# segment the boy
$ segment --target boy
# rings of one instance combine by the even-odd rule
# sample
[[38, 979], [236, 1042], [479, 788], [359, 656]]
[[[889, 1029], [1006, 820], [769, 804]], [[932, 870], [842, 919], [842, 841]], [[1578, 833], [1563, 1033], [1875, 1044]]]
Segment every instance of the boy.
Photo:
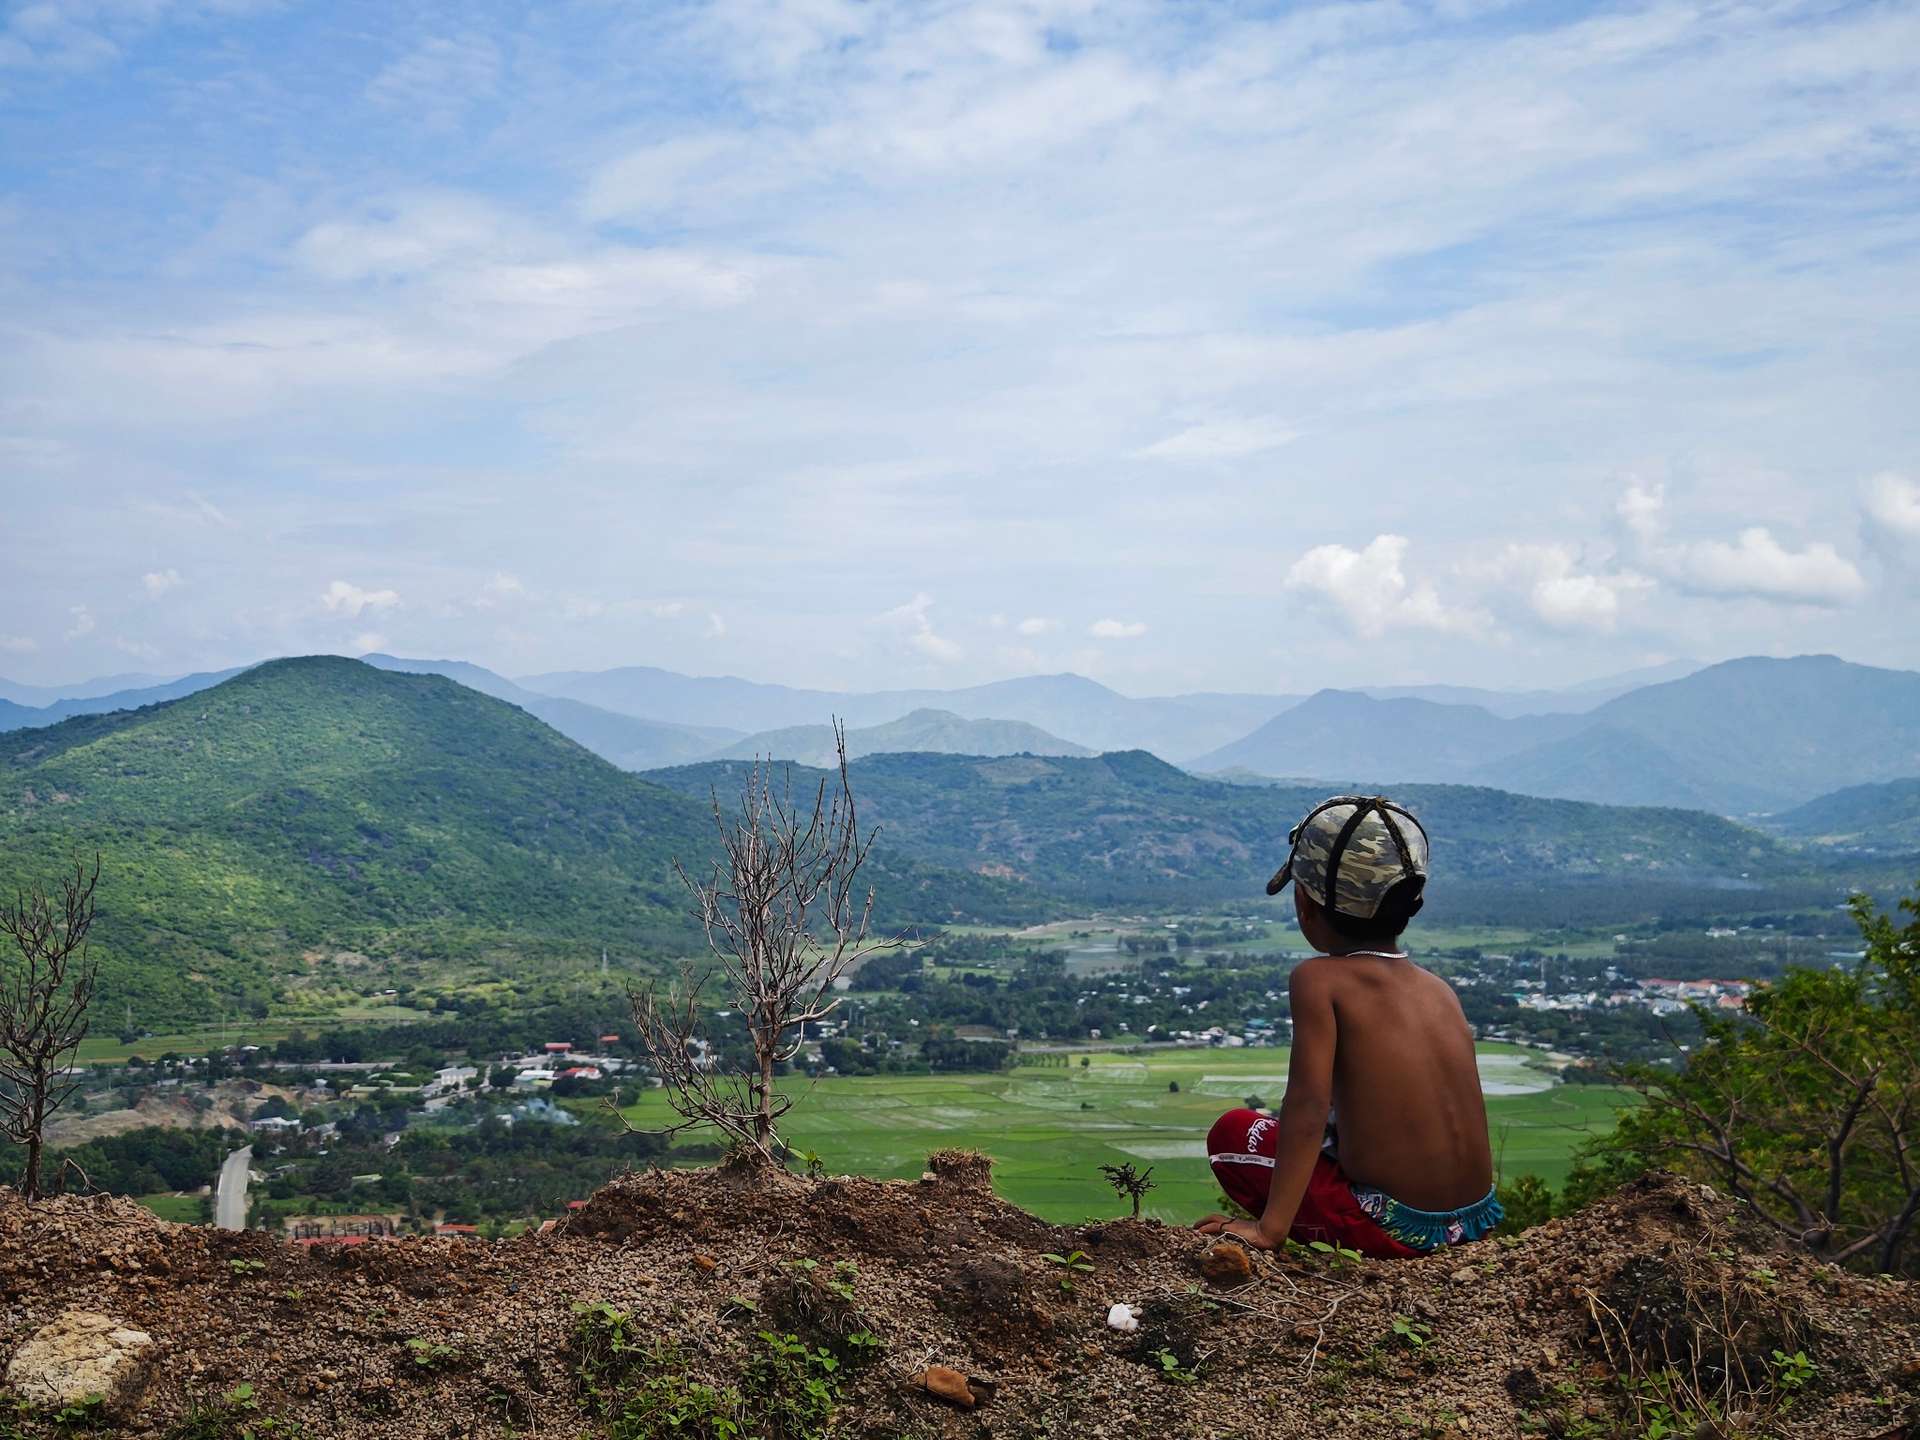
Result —
[[1258, 1220], [1209, 1217], [1195, 1226], [1205, 1234], [1229, 1234], [1258, 1249], [1274, 1248], [1285, 1239], [1321, 1240], [1382, 1258], [1412, 1256], [1484, 1236], [1504, 1215], [1491, 1186], [1492, 1162], [1472, 1035], [1454, 991], [1443, 981], [1413, 964], [1397, 941], [1423, 902], [1429, 848], [1424, 830], [1410, 813], [1382, 797], [1337, 796], [1315, 807], [1290, 834], [1290, 857], [1266, 887], [1271, 896], [1292, 880], [1299, 928], [1320, 954], [1295, 967], [1290, 984], [1293, 1040], [1287, 1089], [1277, 1117], [1242, 1108], [1223, 1115], [1208, 1134], [1209, 1157], [1223, 1191]]

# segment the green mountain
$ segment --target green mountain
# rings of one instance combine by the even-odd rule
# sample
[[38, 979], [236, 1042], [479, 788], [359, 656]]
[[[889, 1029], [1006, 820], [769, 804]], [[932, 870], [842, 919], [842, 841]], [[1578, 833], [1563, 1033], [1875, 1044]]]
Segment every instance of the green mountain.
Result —
[[[1085, 904], [1261, 896], [1261, 886], [1283, 858], [1288, 827], [1328, 792], [1325, 786], [1236, 784], [1187, 774], [1143, 752], [1116, 752], [1089, 759], [1022, 756], [988, 759], [915, 754], [870, 756], [851, 767], [864, 815], [883, 830], [884, 841], [927, 863], [1006, 879]], [[1433, 840], [1435, 901], [1460, 887], [1499, 888], [1605, 886], [1717, 889], [1745, 886], [1793, 872], [1797, 862], [1766, 836], [1710, 814], [1674, 809], [1626, 809], [1449, 785], [1407, 785], [1392, 792], [1428, 824]], [[650, 773], [648, 778], [689, 793], [729, 792], [737, 786], [740, 762], [715, 762]], [[1630, 901], [1618, 900], [1614, 914], [1628, 913]]]
[[[605, 946], [624, 961], [660, 964], [698, 948], [674, 859], [697, 871], [717, 849], [710, 803], [619, 770], [515, 706], [442, 676], [383, 671], [351, 659], [313, 657], [264, 663], [218, 686], [165, 704], [0, 735], [0, 888], [53, 873], [73, 856], [102, 855], [101, 1012], [116, 1020], [127, 1006], [143, 1025], [297, 1001], [304, 992], [340, 985], [363, 993], [376, 974], [402, 977], [543, 975], [594, 959]], [[1034, 919], [1057, 912], [1059, 903], [979, 874], [944, 872], [893, 849], [876, 850], [870, 866], [881, 924]]]
[[1767, 828], [1797, 839], [1855, 850], [1904, 855], [1920, 852], [1920, 778], [1907, 778], [1884, 783], [1848, 787], [1819, 797], [1792, 810], [1770, 817]]
[[[1090, 756], [1093, 752], [1021, 721], [971, 720], [946, 711], [922, 709], [885, 724], [846, 731], [845, 738], [849, 759], [873, 754], [911, 752], [982, 756], [1029, 754], [1053, 756]], [[713, 759], [748, 759], [765, 757], [819, 767], [835, 763], [834, 734], [829, 725], [791, 727], [755, 734], [711, 754]]]

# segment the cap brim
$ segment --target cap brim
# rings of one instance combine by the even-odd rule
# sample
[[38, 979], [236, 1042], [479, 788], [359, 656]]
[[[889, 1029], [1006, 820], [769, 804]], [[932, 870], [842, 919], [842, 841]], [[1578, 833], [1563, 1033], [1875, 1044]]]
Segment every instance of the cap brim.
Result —
[[1278, 894], [1291, 880], [1291, 855], [1287, 861], [1266, 885], [1266, 893], [1270, 896]]

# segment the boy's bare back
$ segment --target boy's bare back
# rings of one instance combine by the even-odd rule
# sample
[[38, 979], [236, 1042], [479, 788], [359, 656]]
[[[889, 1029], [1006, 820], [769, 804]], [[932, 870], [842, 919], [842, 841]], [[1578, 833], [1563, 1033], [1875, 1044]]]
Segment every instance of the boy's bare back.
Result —
[[[1355, 1184], [1377, 1188], [1420, 1210], [1445, 1211], [1471, 1204], [1489, 1192], [1492, 1162], [1472, 1032], [1452, 988], [1404, 957], [1348, 954], [1314, 957], [1295, 968], [1291, 983], [1296, 1048], [1332, 1044], [1332, 1089], [1340, 1165]], [[1314, 1070], [1317, 1057], [1295, 1055]]]

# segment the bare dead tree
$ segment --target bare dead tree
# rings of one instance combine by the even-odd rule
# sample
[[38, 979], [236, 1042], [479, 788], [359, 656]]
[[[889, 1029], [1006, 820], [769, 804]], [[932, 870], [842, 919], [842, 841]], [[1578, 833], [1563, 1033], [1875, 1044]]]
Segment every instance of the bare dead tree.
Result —
[[75, 1090], [74, 1057], [89, 1028], [88, 1014], [98, 971], [86, 942], [93, 921], [100, 864], [97, 855], [90, 870], [79, 862], [52, 892], [37, 883], [18, 891], [11, 902], [0, 901], [0, 934], [11, 939], [19, 957], [0, 961], [0, 1082], [0, 1120], [12, 1142], [25, 1146], [26, 1156], [20, 1191], [29, 1203], [40, 1197], [45, 1121]]
[[[860, 877], [876, 833], [862, 835], [848, 773], [843, 726], [835, 720], [837, 776], [823, 777], [808, 808], [795, 802], [790, 768], [778, 774], [770, 762], [756, 761], [747, 774], [737, 814], [729, 816], [714, 796], [713, 811], [723, 853], [706, 877], [696, 878], [675, 861], [708, 940], [713, 961], [702, 970], [686, 966], [677, 988], [631, 988], [629, 996], [641, 1046], [678, 1120], [648, 1133], [665, 1134], [703, 1126], [717, 1129], [760, 1162], [774, 1163], [778, 1123], [794, 1102], [775, 1088], [776, 1069], [798, 1054], [807, 1024], [823, 1020], [840, 1005], [833, 984], [866, 957], [902, 942], [870, 937], [873, 889], [861, 890]], [[741, 1072], [724, 1069], [706, 1033], [702, 995], [717, 978], [729, 1004], [747, 1023], [753, 1068]]]

